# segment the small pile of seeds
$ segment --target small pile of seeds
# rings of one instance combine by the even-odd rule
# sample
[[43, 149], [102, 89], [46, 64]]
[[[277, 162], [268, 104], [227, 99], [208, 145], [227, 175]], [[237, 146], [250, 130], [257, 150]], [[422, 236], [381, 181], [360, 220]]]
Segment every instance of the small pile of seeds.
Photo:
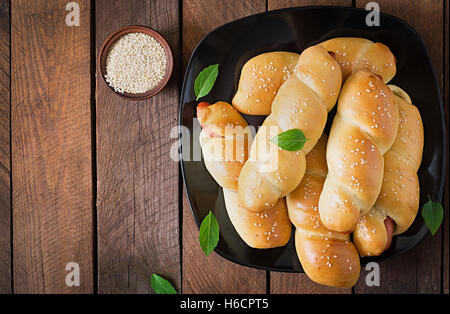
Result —
[[118, 39], [111, 47], [108, 53], [106, 64], [106, 73], [105, 78], [108, 83], [116, 92], [137, 94], [146, 92], [156, 87], [163, 79], [165, 75], [167, 66], [167, 56], [161, 44], [154, 38], [146, 34], [137, 32], [127, 34]]

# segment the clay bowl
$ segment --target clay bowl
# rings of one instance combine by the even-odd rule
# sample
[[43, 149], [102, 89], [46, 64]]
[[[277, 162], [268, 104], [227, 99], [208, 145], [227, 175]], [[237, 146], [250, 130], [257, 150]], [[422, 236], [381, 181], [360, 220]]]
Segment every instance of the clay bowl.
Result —
[[[170, 48], [167, 42], [161, 34], [149, 27], [136, 25], [131, 26], [127, 26], [120, 29], [111, 34], [105, 41], [100, 49], [98, 65], [99, 66], [99, 70], [104, 82], [112, 92], [119, 96], [128, 100], [142, 100], [150, 98], [160, 92], [165, 86], [169, 80], [173, 69], [173, 56]], [[165, 75], [162, 81], [154, 88], [143, 93], [138, 93], [134, 94], [130, 93], [123, 93], [117, 92], [107, 83], [105, 78], [106, 72], [106, 61], [109, 50], [116, 40], [125, 35], [131, 33], [135, 33], [137, 32], [144, 33], [154, 38], [161, 44], [165, 51], [167, 58], [167, 66]]]

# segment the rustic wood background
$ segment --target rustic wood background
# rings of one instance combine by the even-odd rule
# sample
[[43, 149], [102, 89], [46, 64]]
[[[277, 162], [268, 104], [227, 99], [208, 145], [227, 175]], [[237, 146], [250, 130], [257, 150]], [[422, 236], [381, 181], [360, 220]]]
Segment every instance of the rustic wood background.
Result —
[[[179, 165], [169, 158], [171, 128], [177, 125], [178, 98], [184, 70], [193, 48], [208, 32], [229, 21], [253, 14], [281, 8], [309, 5], [335, 5], [364, 7], [368, 0], [117, 0], [77, 0], [81, 15], [79, 27], [67, 27], [65, 21], [67, 0], [0, 0], [0, 293], [151, 293], [150, 276], [155, 272], [169, 279], [180, 292], [189, 293], [449, 293], [449, 204], [447, 171], [444, 206], [446, 211], [445, 222], [436, 236], [429, 236], [415, 249], [381, 264], [381, 287], [367, 287], [362, 280], [352, 289], [340, 290], [320, 286], [312, 282], [303, 274], [289, 274], [256, 270], [234, 264], [213, 253], [209, 258], [203, 254], [197, 242], [198, 231], [190, 212], [180, 178]], [[171, 45], [175, 58], [174, 75], [165, 90], [148, 101], [127, 102], [109, 92], [96, 71], [97, 54], [105, 38], [116, 29], [129, 24], [149, 25], [162, 33]], [[448, 36], [449, 0], [378, 0], [382, 11], [404, 19], [420, 33], [428, 48], [441, 86], [448, 126], [449, 92]], [[73, 261], [81, 266], [81, 284], [78, 288], [65, 285], [66, 264]]]

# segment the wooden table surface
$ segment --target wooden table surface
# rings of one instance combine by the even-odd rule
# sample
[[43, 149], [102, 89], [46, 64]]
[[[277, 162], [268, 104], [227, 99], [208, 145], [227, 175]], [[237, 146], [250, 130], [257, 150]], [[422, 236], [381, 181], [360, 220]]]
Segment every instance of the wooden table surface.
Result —
[[[263, 271], [240, 266], [228, 261], [214, 253], [206, 258], [198, 244], [198, 231], [190, 212], [181, 181], [179, 165], [168, 157], [173, 140], [169, 131], [177, 125], [179, 92], [188, 58], [196, 44], [210, 31], [227, 22], [256, 13], [282, 8], [315, 4], [365, 7], [367, 0], [133, 0], [76, 0], [80, 8], [80, 26], [68, 27], [65, 22], [67, 0], [0, 0], [0, 293], [151, 293], [150, 275], [157, 273], [169, 279], [180, 292], [189, 293], [449, 293], [449, 225], [448, 172], [444, 205], [446, 213], [444, 225], [434, 237], [430, 235], [416, 248], [400, 256], [381, 263], [381, 286], [368, 288], [364, 282], [364, 268], [360, 281], [353, 289], [341, 290], [323, 287], [312, 282], [305, 275]], [[174, 73], [168, 85], [160, 94], [146, 101], [130, 102], [114, 96], [103, 83], [96, 66], [97, 53], [106, 37], [117, 28], [132, 24], [147, 25], [161, 32], [169, 42], [175, 57]], [[429, 50], [445, 104], [447, 124], [449, 103], [448, 80], [448, 58], [449, 0], [377, 0], [382, 11], [404, 19], [420, 33]], [[74, 261], [80, 265], [80, 286], [66, 286], [66, 264]]]

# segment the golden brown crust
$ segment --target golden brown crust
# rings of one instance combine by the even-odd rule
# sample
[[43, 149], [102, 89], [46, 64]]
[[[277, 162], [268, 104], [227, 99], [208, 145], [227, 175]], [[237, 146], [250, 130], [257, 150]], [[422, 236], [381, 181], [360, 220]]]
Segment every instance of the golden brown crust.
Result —
[[374, 207], [365, 215], [361, 217], [353, 236], [359, 252], [361, 256], [378, 255], [384, 251], [390, 239], [384, 223], [385, 219], [389, 216], [395, 223], [394, 235], [402, 233], [410, 227], [416, 217], [419, 205], [419, 183], [417, 175], [417, 171], [421, 163], [424, 137], [423, 132], [423, 127], [420, 114], [416, 107], [410, 103], [410, 97], [398, 87], [390, 85], [395, 95], [399, 110], [398, 131], [394, 144], [384, 156], [384, 177], [380, 193]]
[[250, 247], [261, 249], [265, 249], [283, 246], [287, 244], [290, 238], [292, 226], [287, 214], [286, 203], [284, 198], [279, 200], [274, 207], [258, 212], [251, 212], [239, 206], [239, 200], [237, 192], [224, 188], [223, 190], [225, 203], [228, 215], [233, 225], [240, 236]]
[[225, 102], [219, 101], [214, 104], [210, 105], [205, 103], [201, 103], [198, 105], [206, 104], [201, 110], [197, 109], [197, 117], [202, 127], [206, 127], [212, 132], [220, 136], [225, 136], [226, 134], [227, 127], [233, 128], [234, 127], [240, 126], [244, 128], [248, 126], [248, 124], [245, 119], [241, 116], [237, 110], [233, 108], [230, 104]]
[[276, 125], [279, 125], [280, 129], [284, 131], [295, 128], [301, 129], [304, 133], [306, 138], [310, 139], [305, 145], [302, 151], [306, 154], [314, 147], [325, 126], [328, 112], [321, 99], [309, 87], [296, 77], [292, 77], [282, 85], [276, 98], [273, 103], [273, 112], [270, 117], [274, 120]]
[[264, 53], [249, 59], [242, 69], [237, 92], [232, 101], [233, 106], [242, 113], [252, 115], [269, 115], [271, 112], [271, 105], [279, 88], [282, 84], [293, 72], [299, 58], [299, 54], [295, 53], [280, 51]]
[[341, 37], [328, 40], [320, 44], [322, 46], [329, 51], [333, 51], [342, 70], [343, 80], [345, 80], [353, 73], [362, 69], [370, 71], [380, 76], [385, 83], [389, 82], [395, 75], [396, 71], [396, 61], [395, 57], [388, 47], [381, 43], [375, 43], [369, 40], [363, 38]]
[[361, 257], [362, 256], [377, 256], [381, 254], [385, 249], [388, 241], [388, 236], [387, 231], [384, 225], [384, 220], [386, 217], [380, 212], [371, 210], [366, 214], [361, 217], [356, 228], [353, 233], [353, 240]]
[[322, 177], [326, 177], [328, 171], [328, 167], [326, 161], [326, 152], [328, 137], [324, 134], [322, 134], [315, 147], [308, 153], [306, 157], [307, 167], [306, 171], [307, 173]]
[[[227, 189], [237, 190], [238, 186], [238, 180], [240, 173], [245, 161], [248, 159], [248, 137], [235, 137], [231, 138], [217, 137], [212, 137], [203, 129], [200, 134], [200, 142], [204, 159], [205, 165], [207, 169], [219, 185]], [[225, 152], [231, 152], [229, 157]]]
[[251, 139], [251, 135], [249, 130], [245, 129], [248, 125], [241, 115], [229, 104], [225, 102], [217, 102], [212, 105], [205, 103], [200, 103], [197, 110], [197, 115], [200, 123], [203, 127], [199, 138], [206, 168], [221, 187], [237, 190], [239, 176], [244, 163], [248, 158], [248, 151]]
[[233, 225], [240, 236], [250, 247], [264, 249], [282, 246], [289, 241], [292, 227], [287, 214], [285, 199], [278, 200], [273, 208], [257, 212], [250, 211], [238, 205], [237, 183], [243, 164], [248, 158], [248, 141], [251, 141], [251, 134], [240, 128], [234, 134], [226, 127], [246, 126], [247, 124], [236, 110], [230, 104], [223, 102], [218, 102], [212, 106], [206, 103], [199, 104], [198, 115], [200, 122], [204, 128], [200, 134], [200, 143], [206, 168], [217, 182], [223, 189], [226, 209]]
[[282, 132], [270, 115], [264, 122], [262, 127], [258, 131], [251, 147], [250, 156], [252, 156], [244, 165], [240, 176], [238, 190], [244, 193], [240, 193], [241, 205], [251, 211], [257, 212], [263, 209], [271, 208], [280, 198], [285, 196], [286, 192], [294, 189], [298, 184], [303, 176], [305, 168], [305, 157], [303, 152], [293, 152], [282, 150], [269, 139]]
[[[298, 186], [304, 174], [305, 168], [305, 155], [312, 149], [319, 139], [326, 123], [328, 110], [332, 109], [338, 96], [341, 83], [341, 74], [338, 64], [326, 50], [319, 46], [314, 46], [305, 50], [299, 58], [295, 73], [281, 86], [272, 104], [272, 112], [259, 130], [251, 148], [249, 161], [246, 162], [242, 170], [239, 180], [238, 188], [241, 205], [251, 211], [256, 211], [273, 206], [278, 199], [282, 198]], [[302, 130], [308, 140], [301, 151], [293, 152], [283, 150], [269, 141], [273, 136], [293, 128]]]
[[343, 232], [353, 231], [361, 215], [367, 213], [372, 207], [377, 199], [382, 185], [384, 161], [383, 154], [393, 145], [398, 127], [398, 107], [391, 90], [383, 83], [379, 77], [368, 71], [362, 70], [351, 75], [344, 85], [339, 98], [338, 111], [331, 129], [327, 150], [327, 161], [329, 172], [319, 202], [319, 210], [322, 221], [328, 229]]
[[330, 231], [321, 223], [318, 211], [318, 203], [327, 171], [325, 154], [326, 148], [326, 136], [323, 135], [316, 146], [306, 158], [307, 170], [299, 186], [286, 197], [289, 217], [296, 228], [295, 239], [297, 254], [306, 273], [313, 281], [324, 285], [347, 288], [353, 286], [358, 279], [360, 268], [359, 256], [354, 246], [349, 240], [349, 234]]
[[358, 279], [360, 271], [360, 263], [357, 250], [350, 241], [342, 241], [330, 238], [326, 239], [313, 237], [311, 238], [303, 236], [296, 228], [295, 239], [297, 253], [305, 272], [311, 280], [323, 285], [344, 288], [349, 288], [355, 285]]
[[398, 118], [398, 110], [393, 93], [377, 76], [367, 71], [358, 71], [349, 78], [347, 83], [343, 86], [339, 100], [338, 111], [338, 115], [356, 127], [359, 127], [363, 132], [367, 133], [383, 154], [392, 146], [398, 129], [397, 116]]
[[396, 97], [396, 100], [399, 105], [399, 122], [398, 133], [395, 141], [390, 150], [391, 152], [400, 154], [405, 160], [405, 162], [417, 172], [420, 166], [422, 159], [424, 140], [424, 134], [423, 125], [420, 113], [416, 106], [413, 105], [408, 95], [402, 90], [399, 91], [399, 87], [392, 85], [388, 85], [393, 90]]
[[[340, 69], [334, 57], [329, 54], [328, 51], [319, 46], [314, 46], [304, 50], [300, 56], [295, 73], [297, 78], [313, 90], [325, 106], [326, 110], [330, 112], [336, 103], [342, 83], [342, 78]], [[303, 96], [306, 98], [307, 95]]]

